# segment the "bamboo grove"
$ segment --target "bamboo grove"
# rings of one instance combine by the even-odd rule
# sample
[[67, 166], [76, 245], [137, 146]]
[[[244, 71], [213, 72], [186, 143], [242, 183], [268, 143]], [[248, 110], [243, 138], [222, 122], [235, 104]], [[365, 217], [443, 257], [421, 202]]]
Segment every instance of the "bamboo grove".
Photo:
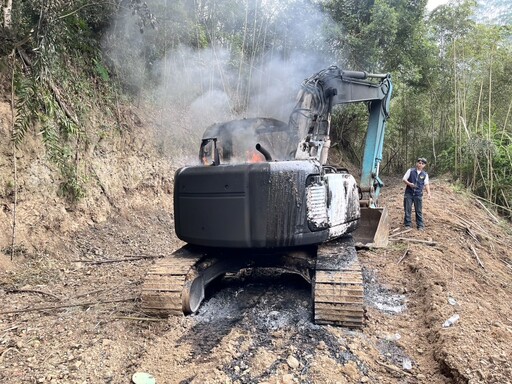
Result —
[[[476, 2], [454, 0], [428, 13], [425, 0], [170, 0], [94, 2], [81, 0], [61, 1], [26, 0], [4, 1], [0, 39], [1, 71], [12, 75], [17, 115], [11, 135], [18, 151], [22, 151], [25, 132], [36, 129], [41, 132], [48, 157], [61, 169], [64, 189], [72, 199], [79, 199], [84, 192], [87, 175], [79, 166], [87, 141], [87, 112], [100, 106], [115, 117], [119, 97], [131, 97], [134, 102], [163, 102], [185, 110], [199, 97], [209, 92], [221, 92], [232, 117], [269, 113], [281, 118], [286, 115], [287, 103], [266, 93], [268, 89], [289, 90], [292, 99], [301, 81], [313, 72], [332, 64], [349, 69], [391, 73], [395, 87], [382, 164], [383, 173], [403, 173], [418, 155], [429, 157], [431, 175], [446, 175], [493, 205], [508, 217], [512, 217], [512, 96], [512, 34], [510, 17], [504, 22], [477, 21], [482, 9]], [[333, 118], [336, 140], [349, 159], [357, 165], [364, 132], [363, 114], [356, 109], [338, 110]], [[268, 110], [269, 105], [282, 110]]]

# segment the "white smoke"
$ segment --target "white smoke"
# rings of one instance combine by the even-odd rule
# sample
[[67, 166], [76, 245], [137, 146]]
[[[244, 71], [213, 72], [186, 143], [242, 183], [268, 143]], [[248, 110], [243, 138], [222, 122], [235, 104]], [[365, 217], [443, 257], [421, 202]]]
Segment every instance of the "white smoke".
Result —
[[[334, 63], [324, 52], [329, 52], [323, 36], [324, 27], [330, 20], [306, 0], [267, 0], [262, 2], [258, 12], [250, 9], [255, 3], [247, 1], [246, 5], [248, 12], [244, 16], [254, 17], [254, 22], [240, 19], [240, 25], [254, 26], [255, 37], [257, 22], [273, 32], [263, 44], [261, 41], [260, 53], [240, 65], [240, 52], [218, 47], [222, 44], [217, 40], [207, 49], [198, 49], [181, 45], [171, 50], [162, 59], [150, 61], [147, 57], [158, 56], [157, 42], [162, 42], [159, 30], [146, 29], [142, 37], [138, 30], [136, 17], [126, 14], [120, 17], [105, 43], [107, 51], [124, 83], [140, 92], [141, 97], [158, 105], [166, 116], [161, 118], [161, 125], [165, 125], [173, 134], [165, 135], [172, 137], [184, 132], [198, 138], [209, 125], [236, 118], [251, 117], [270, 117], [287, 121], [295, 102], [295, 97], [304, 79]], [[162, 9], [162, 2], [158, 0], [147, 1], [150, 10]], [[215, 5], [226, 5], [228, 10], [231, 3], [226, 0], [217, 0]], [[163, 31], [162, 24], [167, 22], [163, 17], [159, 22]], [[197, 3], [190, 0], [192, 6]], [[154, 13], [158, 21], [160, 16]]]

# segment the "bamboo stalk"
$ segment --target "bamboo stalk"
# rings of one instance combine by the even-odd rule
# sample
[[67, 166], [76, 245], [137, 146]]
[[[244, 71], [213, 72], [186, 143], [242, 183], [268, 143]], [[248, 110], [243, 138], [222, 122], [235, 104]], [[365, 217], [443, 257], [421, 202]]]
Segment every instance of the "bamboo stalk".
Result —
[[490, 211], [482, 202], [477, 199], [475, 199], [478, 204], [490, 215], [493, 221], [497, 224], [499, 223], [499, 221]]
[[[18, 189], [17, 166], [17, 157], [16, 159], [17, 150], [15, 141], [13, 138], [12, 142], [13, 160], [13, 171], [14, 197], [12, 215], [12, 222], [11, 245], [11, 261], [13, 260], [15, 251], [16, 239], [16, 221], [17, 207]], [[14, 82], [15, 60], [15, 51], [13, 50], [11, 54], [12, 62], [11, 87], [11, 121], [12, 139], [15, 135], [15, 101]]]
[[510, 209], [506, 207], [491, 201], [486, 199], [479, 196], [475, 196], [476, 198], [484, 201], [492, 205], [509, 212], [512, 213], [512, 209]]
[[501, 193], [503, 197], [504, 201], [504, 202], [507, 206], [508, 209], [510, 209], [510, 206], [508, 202], [507, 201], [507, 197], [506, 197], [504, 192], [502, 188], [501, 191]]
[[[491, 126], [492, 128], [492, 74], [493, 76], [492, 68], [493, 60], [493, 56], [491, 53], [490, 57], [489, 70], [489, 76], [488, 99], [488, 140], [491, 141], [493, 136]], [[492, 154], [489, 150], [488, 157], [489, 170], [490, 186], [490, 192], [489, 199], [491, 199], [493, 195], [493, 189], [494, 185], [493, 181], [493, 173], [494, 175], [493, 167]]]
[[[3, 8], [3, 27], [7, 30], [12, 28], [12, 0], [7, 0], [5, 1], [5, 5]], [[2, 4], [4, 3], [3, 1]]]
[[508, 108], [505, 120], [503, 126], [502, 134], [501, 137], [502, 142], [505, 134], [506, 134], [506, 130], [508, 119], [510, 115], [510, 113], [512, 109], [512, 98]]
[[474, 236], [474, 235], [471, 230], [471, 227], [478, 229], [479, 231], [487, 236], [487, 238], [492, 238], [492, 236], [478, 224], [472, 221], [467, 220], [456, 214], [452, 214], [459, 219], [460, 223], [456, 223], [463, 229], [464, 229], [469, 232], [470, 235]]

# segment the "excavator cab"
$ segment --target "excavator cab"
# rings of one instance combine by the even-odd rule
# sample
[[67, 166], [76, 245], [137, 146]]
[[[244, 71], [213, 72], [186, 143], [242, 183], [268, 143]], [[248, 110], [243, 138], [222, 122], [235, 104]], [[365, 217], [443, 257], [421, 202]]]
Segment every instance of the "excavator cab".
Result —
[[[254, 164], [268, 162], [272, 162], [278, 167], [277, 162], [294, 160], [294, 150], [299, 142], [296, 137], [294, 141], [288, 125], [281, 121], [267, 118], [254, 118], [237, 120], [212, 125], [204, 133], [199, 153], [200, 164], [212, 166], [223, 166], [233, 164]], [[363, 194], [360, 187], [358, 192], [354, 191], [351, 202], [341, 204], [350, 208], [351, 216], [357, 220], [357, 228], [352, 234], [357, 245], [361, 247], [387, 247], [389, 227], [387, 209], [369, 206], [370, 199], [363, 200]], [[335, 206], [339, 205], [337, 190], [348, 188], [339, 184], [339, 171], [329, 165], [324, 165], [316, 172], [324, 174], [324, 181], [320, 180], [312, 184], [318, 183], [320, 187], [309, 185], [307, 203], [314, 207], [307, 209], [310, 217], [310, 226], [325, 229], [329, 227], [335, 227], [339, 221], [329, 216], [329, 210], [323, 207], [328, 213], [320, 213], [318, 202], [311, 202], [316, 199], [329, 199], [329, 206]], [[181, 212], [186, 200], [178, 192], [176, 198], [184, 200], [176, 208], [176, 212]], [[207, 177], [205, 173], [202, 177], [200, 187], [204, 190], [208, 189]], [[228, 222], [239, 222], [233, 218], [219, 213], [217, 217], [225, 217]], [[265, 217], [264, 208], [259, 208], [258, 217]], [[182, 220], [178, 220], [178, 232], [181, 233], [181, 226]], [[233, 228], [224, 232], [235, 233]], [[237, 224], [235, 228], [242, 228], [243, 224]], [[260, 189], [259, 194], [264, 195], [264, 189]], [[243, 173], [239, 177], [245, 177], [246, 167]], [[292, 188], [298, 190], [301, 186], [297, 185]], [[191, 211], [186, 208], [187, 218]], [[216, 232], [215, 237], [220, 238], [220, 234]], [[253, 241], [249, 239], [248, 243], [254, 245]], [[280, 169], [278, 173], [284, 172], [284, 168]], [[184, 175], [177, 181], [181, 183]], [[359, 202], [357, 202], [357, 193], [359, 193]], [[228, 241], [219, 239], [219, 243]], [[276, 183], [282, 186], [282, 181]], [[300, 172], [298, 168], [293, 172]], [[219, 197], [215, 195], [216, 202]], [[345, 212], [344, 217], [349, 217]], [[201, 228], [206, 227], [202, 223]], [[246, 194], [250, 194], [249, 189]], [[196, 219], [196, 223], [201, 222]], [[350, 227], [355, 228], [355, 224]]]
[[298, 141], [297, 135], [292, 133], [288, 124], [279, 120], [270, 118], [249, 118], [214, 124], [205, 130], [199, 152], [200, 163], [206, 165], [234, 164], [253, 163], [268, 161], [281, 161], [292, 160]]

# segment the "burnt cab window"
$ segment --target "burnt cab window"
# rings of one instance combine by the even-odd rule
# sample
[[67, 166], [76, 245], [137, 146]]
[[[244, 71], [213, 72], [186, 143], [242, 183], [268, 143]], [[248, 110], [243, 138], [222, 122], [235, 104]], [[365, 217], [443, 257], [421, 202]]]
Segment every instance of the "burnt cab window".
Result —
[[278, 160], [290, 160], [294, 158], [294, 152], [298, 144], [298, 140], [290, 131], [288, 124], [275, 119], [267, 118], [255, 118], [251, 119], [234, 120], [226, 123], [214, 124], [206, 130], [202, 140], [199, 156], [200, 164], [211, 165], [260, 162]]

